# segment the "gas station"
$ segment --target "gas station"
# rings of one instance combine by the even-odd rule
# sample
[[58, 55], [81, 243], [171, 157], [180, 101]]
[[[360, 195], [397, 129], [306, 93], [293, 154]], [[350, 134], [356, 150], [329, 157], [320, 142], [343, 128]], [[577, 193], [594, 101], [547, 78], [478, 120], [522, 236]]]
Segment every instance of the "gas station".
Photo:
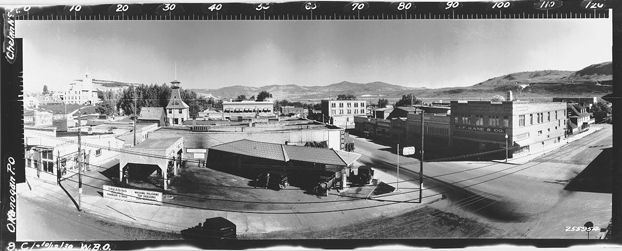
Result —
[[[149, 166], [157, 166], [159, 169], [158, 173], [163, 177], [164, 182], [163, 186], [164, 190], [168, 189], [171, 176], [177, 175], [181, 163], [181, 158], [184, 145], [184, 141], [182, 137], [171, 138], [148, 139], [131, 148], [126, 148], [120, 155], [120, 162], [119, 173], [120, 181], [127, 182], [130, 178], [130, 168], [136, 169], [145, 168]], [[133, 170], [137, 171], [141, 170]]]

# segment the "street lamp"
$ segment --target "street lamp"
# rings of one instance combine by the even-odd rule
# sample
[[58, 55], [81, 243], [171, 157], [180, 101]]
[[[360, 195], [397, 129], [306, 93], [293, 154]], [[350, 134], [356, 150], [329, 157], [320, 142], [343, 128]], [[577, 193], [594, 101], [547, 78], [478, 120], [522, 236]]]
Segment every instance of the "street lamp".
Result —
[[508, 136], [506, 132], [505, 137], [506, 148], [505, 146], [506, 153], [506, 157], [505, 161], [507, 164], [508, 158]]

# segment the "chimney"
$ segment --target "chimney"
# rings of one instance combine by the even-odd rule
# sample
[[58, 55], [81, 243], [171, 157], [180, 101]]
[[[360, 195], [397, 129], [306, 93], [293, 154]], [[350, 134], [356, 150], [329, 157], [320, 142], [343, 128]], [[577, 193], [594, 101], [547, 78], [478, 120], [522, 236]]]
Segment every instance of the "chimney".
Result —
[[508, 91], [506, 100], [509, 101], [513, 101], [513, 96], [512, 91]]

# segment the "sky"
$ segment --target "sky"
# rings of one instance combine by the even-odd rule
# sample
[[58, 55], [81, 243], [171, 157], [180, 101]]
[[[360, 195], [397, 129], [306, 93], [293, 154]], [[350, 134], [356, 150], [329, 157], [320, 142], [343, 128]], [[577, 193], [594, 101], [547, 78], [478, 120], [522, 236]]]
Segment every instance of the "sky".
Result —
[[180, 80], [182, 88], [213, 89], [235, 85], [254, 86], [297, 84], [301, 86], [321, 86], [344, 81], [363, 83], [378, 81], [410, 87], [438, 88], [473, 85], [491, 78], [515, 72], [541, 70], [578, 70], [592, 64], [611, 61], [612, 32], [611, 19], [513, 19], [501, 20], [362, 20], [314, 21], [17, 21], [16, 36], [24, 39], [24, 87], [26, 92], [39, 92], [46, 84], [50, 90], [62, 90], [70, 81], [83, 78], [86, 73], [94, 79], [150, 84], [169, 83], [175, 79]]

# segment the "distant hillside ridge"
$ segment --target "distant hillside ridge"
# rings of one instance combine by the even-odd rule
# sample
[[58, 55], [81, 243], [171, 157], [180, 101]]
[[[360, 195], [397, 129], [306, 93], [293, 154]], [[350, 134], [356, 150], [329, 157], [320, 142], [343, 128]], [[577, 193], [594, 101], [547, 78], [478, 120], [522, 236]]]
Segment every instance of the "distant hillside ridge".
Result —
[[474, 85], [474, 87], [497, 87], [511, 85], [531, 84], [536, 83], [577, 84], [577, 83], [586, 84], [595, 84], [612, 79], [612, 61], [597, 64], [593, 64], [577, 71], [547, 70], [523, 72], [513, 73], [489, 79], [483, 82]]
[[594, 64], [577, 71], [569, 76], [569, 78], [582, 79], [590, 78], [596, 80], [600, 81], [607, 80], [612, 80], [612, 63], [611, 61], [605, 62], [598, 64]]
[[281, 99], [294, 99], [306, 97], [324, 97], [335, 96], [339, 94], [353, 94], [359, 96], [369, 94], [375, 94], [379, 92], [390, 92], [411, 90], [417, 88], [412, 88], [390, 84], [378, 81], [367, 83], [358, 83], [343, 81], [342, 82], [331, 84], [324, 86], [299, 86], [294, 84], [284, 85], [270, 85], [259, 87], [250, 87], [237, 85], [225, 87], [217, 89], [190, 89], [201, 95], [209, 97], [214, 97], [226, 99], [234, 98], [240, 95], [244, 95], [248, 98], [255, 96], [262, 91], [266, 91], [272, 94], [274, 98]]

